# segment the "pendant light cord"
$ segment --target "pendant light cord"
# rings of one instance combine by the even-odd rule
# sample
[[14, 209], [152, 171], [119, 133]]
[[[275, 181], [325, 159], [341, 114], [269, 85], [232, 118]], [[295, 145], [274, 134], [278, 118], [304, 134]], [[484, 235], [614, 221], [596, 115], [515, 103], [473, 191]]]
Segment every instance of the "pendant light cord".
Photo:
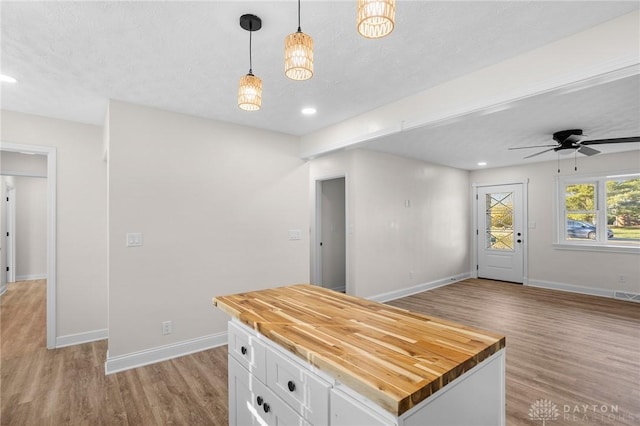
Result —
[[301, 28], [300, 21], [301, 23], [300, 14], [300, 0], [298, 0], [298, 28], [297, 32], [301, 32]]
[[252, 26], [252, 22], [250, 22], [249, 25], [249, 32], [250, 36], [249, 51], [250, 67], [249, 74], [252, 74], [252, 33], [253, 31]]

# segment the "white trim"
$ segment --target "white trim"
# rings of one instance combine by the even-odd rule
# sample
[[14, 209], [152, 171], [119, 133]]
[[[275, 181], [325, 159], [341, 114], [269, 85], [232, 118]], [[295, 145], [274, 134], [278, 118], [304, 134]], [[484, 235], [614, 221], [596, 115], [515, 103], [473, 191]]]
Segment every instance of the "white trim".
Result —
[[16, 214], [17, 192], [15, 186], [7, 186], [6, 191], [7, 198], [6, 219], [7, 223], [6, 230], [9, 236], [6, 248], [6, 254], [7, 260], [6, 265], [9, 269], [6, 273], [6, 283], [12, 283], [17, 280], [16, 273], [17, 264], [16, 259]]
[[123, 355], [112, 357], [107, 352], [107, 359], [105, 363], [105, 374], [111, 374], [179, 357], [224, 345], [227, 344], [228, 337], [226, 332], [216, 334], [179, 342], [172, 344]]
[[623, 253], [631, 253], [636, 254], [640, 253], [640, 247], [636, 245], [633, 246], [611, 245], [581, 243], [554, 243], [553, 246], [555, 249], [562, 250], [587, 251], [598, 252]]
[[4, 171], [0, 171], [0, 175], [5, 176], [29, 177], [42, 178], [47, 178], [47, 175], [33, 172], [12, 171], [8, 170], [2, 170]]
[[20, 275], [16, 276], [15, 279], [17, 281], [27, 281], [34, 280], [47, 279], [47, 275], [46, 273], [44, 274], [40, 274]]
[[523, 285], [528, 286], [562, 291], [582, 294], [613, 298], [614, 292], [613, 290], [609, 290], [597, 288], [578, 286], [570, 284], [538, 280], [530, 280]]
[[366, 297], [366, 299], [382, 303], [419, 293], [458, 282], [470, 278], [471, 274], [469, 273], [463, 273], [427, 283], [420, 284], [406, 288], [392, 291], [372, 296]]
[[101, 340], [108, 339], [108, 329], [99, 329], [101, 330], [96, 330], [74, 334], [62, 336], [58, 336], [56, 339], [56, 348], [58, 348], [80, 344], [92, 342]]
[[46, 317], [46, 336], [47, 348], [51, 349], [55, 348], [56, 342], [57, 298], [56, 240], [57, 218], [57, 151], [55, 147], [21, 144], [6, 142], [2, 141], [0, 144], [0, 151], [29, 153], [47, 155], [47, 287], [46, 306], [47, 310]]

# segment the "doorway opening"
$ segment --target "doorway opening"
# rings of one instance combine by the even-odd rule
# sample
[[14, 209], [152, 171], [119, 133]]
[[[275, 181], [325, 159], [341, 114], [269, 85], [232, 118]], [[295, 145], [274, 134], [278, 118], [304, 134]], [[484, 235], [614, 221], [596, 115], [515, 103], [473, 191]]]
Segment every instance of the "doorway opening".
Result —
[[47, 178], [47, 192], [46, 249], [46, 344], [48, 349], [56, 348], [56, 293], [56, 208], [57, 150], [53, 147], [21, 144], [2, 142], [0, 146], [0, 153], [17, 153], [42, 155], [46, 156], [46, 163], [47, 167], [45, 175], [28, 171], [10, 170], [3, 167], [0, 174], [4, 176], [18, 176]]
[[312, 253], [315, 253], [314, 259], [313, 278], [314, 283], [323, 287], [342, 292], [348, 292], [347, 277], [347, 231], [346, 196], [346, 180], [345, 176], [316, 180], [315, 196], [315, 237], [313, 241]]

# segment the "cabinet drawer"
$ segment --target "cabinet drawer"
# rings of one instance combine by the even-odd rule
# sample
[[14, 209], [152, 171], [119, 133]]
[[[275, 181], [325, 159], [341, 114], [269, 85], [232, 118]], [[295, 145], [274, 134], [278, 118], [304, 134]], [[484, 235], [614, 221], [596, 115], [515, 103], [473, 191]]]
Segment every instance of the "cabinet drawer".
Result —
[[302, 417], [273, 393], [261, 382], [257, 380], [243, 367], [233, 357], [229, 357], [229, 424], [233, 426], [267, 425], [280, 426], [311, 426]]
[[277, 350], [271, 349], [266, 353], [267, 376], [266, 383], [270, 389], [287, 403], [312, 424], [317, 426], [329, 424], [329, 396], [330, 384], [321, 379], [302, 365], [292, 360]]
[[252, 374], [262, 381], [266, 381], [265, 354], [265, 346], [258, 338], [249, 331], [244, 329], [239, 325], [229, 321], [228, 326], [228, 354], [238, 361], [238, 363], [248, 370]]

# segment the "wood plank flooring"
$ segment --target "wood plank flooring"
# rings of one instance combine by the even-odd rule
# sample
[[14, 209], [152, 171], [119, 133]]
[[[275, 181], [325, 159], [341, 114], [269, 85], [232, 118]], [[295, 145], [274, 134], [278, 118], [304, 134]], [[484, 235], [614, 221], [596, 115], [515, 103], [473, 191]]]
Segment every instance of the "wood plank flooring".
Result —
[[104, 367], [108, 342], [102, 341], [52, 350], [46, 350], [45, 323], [45, 301], [46, 285], [44, 281], [11, 283], [0, 304], [1, 349], [0, 364], [0, 424], [9, 425], [228, 425], [227, 406], [227, 351], [226, 346], [137, 369], [105, 376]]
[[485, 280], [468, 280], [390, 302], [391, 305], [498, 332], [506, 336], [507, 359], [506, 368], [507, 425], [542, 425], [542, 421], [529, 420], [529, 409], [536, 400], [548, 400], [557, 406], [559, 416], [546, 425], [640, 425], [640, 304]]
[[[546, 425], [609, 425], [640, 426], [640, 304], [534, 288], [485, 280], [468, 280], [391, 302], [391, 305], [498, 332], [507, 336], [507, 425], [543, 425], [542, 420], [529, 419], [529, 409], [536, 400], [549, 400], [558, 408], [558, 417]], [[43, 281], [11, 283], [0, 304], [1, 353], [0, 358], [0, 424], [5, 425], [227, 425], [227, 346], [109, 376], [103, 374], [107, 346], [105, 341], [52, 350], [46, 350], [44, 317], [45, 285]]]

